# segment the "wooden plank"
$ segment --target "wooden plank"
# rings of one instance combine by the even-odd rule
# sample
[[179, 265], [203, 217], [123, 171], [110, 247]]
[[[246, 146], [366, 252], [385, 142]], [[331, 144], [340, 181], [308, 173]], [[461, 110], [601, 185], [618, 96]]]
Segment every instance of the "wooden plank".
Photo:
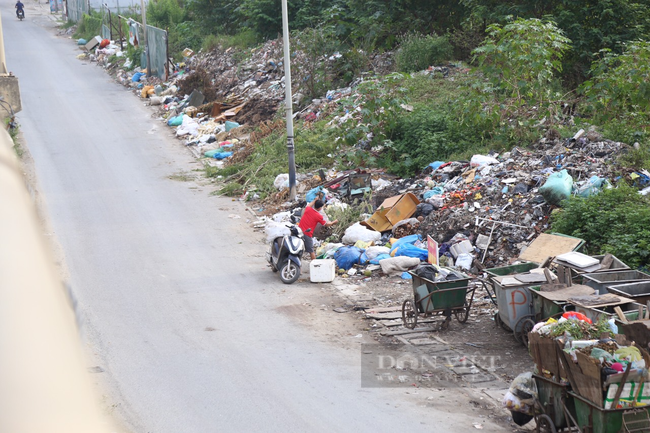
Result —
[[555, 256], [572, 251], [580, 245], [583, 241], [581, 239], [542, 233], [519, 255], [519, 259], [539, 263], [543, 263], [549, 256]]
[[430, 332], [437, 331], [437, 328], [416, 328], [412, 330], [407, 329], [401, 330], [393, 330], [379, 331], [380, 335], [385, 336], [403, 335], [414, 334], [425, 332]]
[[380, 320], [384, 320], [401, 319], [402, 317], [402, 313], [400, 312], [396, 312], [392, 313], [386, 313], [370, 314], [366, 314], [366, 317], [372, 319]]
[[628, 321], [622, 310], [619, 306], [615, 306], [614, 310], [618, 317], [622, 322], [627, 323]]
[[402, 306], [395, 306], [393, 307], [382, 307], [366, 308], [364, 312], [368, 314], [383, 313], [399, 311], [402, 311]]

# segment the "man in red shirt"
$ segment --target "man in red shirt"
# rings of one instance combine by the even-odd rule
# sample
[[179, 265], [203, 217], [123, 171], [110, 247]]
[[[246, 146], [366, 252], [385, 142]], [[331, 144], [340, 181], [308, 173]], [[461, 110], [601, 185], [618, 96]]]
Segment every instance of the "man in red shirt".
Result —
[[298, 226], [300, 227], [304, 234], [305, 251], [309, 253], [313, 261], [316, 257], [313, 247], [313, 237], [314, 231], [318, 224], [328, 227], [338, 223], [338, 220], [330, 222], [326, 222], [320, 212], [324, 205], [323, 201], [317, 198], [315, 201], [306, 206]]

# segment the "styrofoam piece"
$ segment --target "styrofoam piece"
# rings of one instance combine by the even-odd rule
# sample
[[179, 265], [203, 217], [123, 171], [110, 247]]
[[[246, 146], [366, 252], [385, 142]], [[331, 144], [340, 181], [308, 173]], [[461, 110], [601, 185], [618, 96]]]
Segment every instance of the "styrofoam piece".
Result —
[[314, 283], [328, 283], [333, 281], [335, 277], [336, 271], [336, 261], [333, 259], [317, 259], [311, 261], [310, 266], [310, 281]]
[[569, 252], [557, 256], [556, 258], [577, 267], [584, 268], [596, 265], [600, 263], [598, 259], [592, 257], [578, 252]]

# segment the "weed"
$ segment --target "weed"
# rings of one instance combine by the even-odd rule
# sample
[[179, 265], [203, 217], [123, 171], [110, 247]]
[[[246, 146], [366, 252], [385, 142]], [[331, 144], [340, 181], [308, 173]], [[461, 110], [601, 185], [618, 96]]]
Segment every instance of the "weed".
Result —
[[427, 69], [429, 66], [439, 64], [450, 59], [452, 55], [453, 48], [446, 36], [428, 35], [424, 35], [417, 33], [408, 33], [400, 38], [400, 44], [395, 56], [395, 60], [398, 70], [404, 72], [414, 72]]
[[184, 182], [192, 181], [196, 178], [192, 174], [187, 172], [182, 171], [177, 173], [173, 174], [168, 177], [169, 179]]
[[365, 196], [363, 200], [353, 204], [344, 208], [336, 206], [328, 207], [326, 209], [326, 213], [330, 220], [339, 220], [338, 224], [331, 226], [331, 233], [339, 239], [341, 238], [348, 227], [362, 220], [362, 215], [373, 212], [372, 206]]

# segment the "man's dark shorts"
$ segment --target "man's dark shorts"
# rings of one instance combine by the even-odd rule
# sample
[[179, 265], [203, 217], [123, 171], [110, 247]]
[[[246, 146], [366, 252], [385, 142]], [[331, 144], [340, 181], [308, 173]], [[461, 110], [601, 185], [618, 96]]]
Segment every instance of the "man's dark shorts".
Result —
[[305, 251], [305, 252], [309, 253], [313, 253], [314, 252], [313, 247], [313, 238], [305, 235], [304, 237]]

